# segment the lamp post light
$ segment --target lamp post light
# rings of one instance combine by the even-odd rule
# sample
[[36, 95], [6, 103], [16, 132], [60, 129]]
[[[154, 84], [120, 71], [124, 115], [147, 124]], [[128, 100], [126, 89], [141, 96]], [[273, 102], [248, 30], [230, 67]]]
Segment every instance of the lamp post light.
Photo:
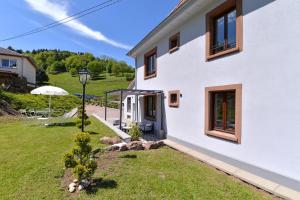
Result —
[[86, 86], [88, 79], [88, 71], [86, 69], [82, 69], [84, 70], [79, 71], [79, 80], [80, 82], [83, 86], [82, 104], [82, 132], [84, 132], [84, 121], [85, 115], [84, 117], [85, 111], [85, 92]]

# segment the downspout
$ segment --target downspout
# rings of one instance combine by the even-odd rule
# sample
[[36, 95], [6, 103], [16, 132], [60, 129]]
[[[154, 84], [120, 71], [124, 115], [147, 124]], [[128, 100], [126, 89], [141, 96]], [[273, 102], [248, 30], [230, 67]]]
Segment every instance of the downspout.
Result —
[[135, 56], [135, 88], [133, 89], [138, 89], [137, 84], [137, 59]]
[[24, 76], [24, 57], [22, 57], [21, 62], [22, 60], [21, 65], [21, 78], [25, 77]]

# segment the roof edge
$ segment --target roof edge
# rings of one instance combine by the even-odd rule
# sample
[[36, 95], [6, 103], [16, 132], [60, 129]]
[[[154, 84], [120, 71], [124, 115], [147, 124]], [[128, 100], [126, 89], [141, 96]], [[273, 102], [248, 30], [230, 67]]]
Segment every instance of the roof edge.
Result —
[[151, 31], [135, 46], [127, 53], [127, 56], [133, 57], [134, 52], [140, 47], [149, 39], [157, 32], [162, 28], [164, 27], [166, 23], [175, 17], [177, 14], [178, 13], [189, 4], [192, 0], [186, 0], [177, 6], [170, 14]]

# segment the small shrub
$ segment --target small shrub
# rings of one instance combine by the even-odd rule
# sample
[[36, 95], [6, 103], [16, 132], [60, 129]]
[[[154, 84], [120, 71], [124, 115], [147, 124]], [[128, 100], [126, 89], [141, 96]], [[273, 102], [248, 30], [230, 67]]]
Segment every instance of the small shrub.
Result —
[[125, 73], [124, 76], [125, 74], [126, 81], [131, 81], [135, 78], [135, 74], [133, 73]]
[[142, 135], [138, 125], [136, 122], [134, 125], [133, 123], [131, 130], [130, 128], [129, 134], [131, 137], [133, 141], [138, 141], [141, 136]]
[[95, 172], [97, 168], [97, 165], [95, 161], [92, 156], [92, 148], [90, 144], [90, 135], [87, 133], [78, 133], [74, 141], [76, 144], [73, 148], [71, 152], [67, 153], [65, 153], [63, 158], [65, 167], [68, 168], [73, 168], [72, 172], [74, 177], [76, 177], [79, 181], [86, 180], [90, 180], [92, 176]]
[[71, 68], [73, 69], [69, 69], [71, 70], [69, 71], [72, 77], [73, 76], [74, 77], [78, 75], [78, 71], [74, 68]]
[[[80, 130], [82, 127], [82, 107], [81, 105], [78, 109], [78, 119], [76, 121], [76, 125]], [[91, 121], [89, 119], [88, 114], [87, 116], [85, 109], [84, 112], [83, 116], [84, 120], [84, 123], [85, 127], [91, 124]]]

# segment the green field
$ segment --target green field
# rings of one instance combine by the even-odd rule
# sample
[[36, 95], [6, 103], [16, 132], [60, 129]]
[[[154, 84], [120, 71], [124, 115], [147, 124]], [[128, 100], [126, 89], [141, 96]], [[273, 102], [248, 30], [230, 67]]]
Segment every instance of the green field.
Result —
[[[77, 127], [58, 127], [46, 128], [42, 126], [43, 122], [13, 119], [0, 118], [0, 141], [1, 145], [0, 158], [0, 200], [12, 199], [16, 200], [39, 199], [59, 200], [64, 199], [103, 199], [107, 200], [122, 199], [152, 199], [188, 200], [192, 199], [216, 200], [251, 200], [272, 199], [273, 197], [210, 167], [192, 158], [167, 147], [157, 150], [134, 152], [118, 152], [110, 154], [99, 154], [97, 161], [99, 166], [94, 176], [99, 182], [95, 188], [75, 194], [68, 193], [64, 182], [69, 183], [65, 178], [62, 159], [62, 155], [71, 149], [73, 144], [74, 134], [78, 132]], [[92, 124], [87, 130], [95, 133], [91, 135], [93, 148], [103, 147], [99, 142], [99, 138], [105, 135], [110, 136], [115, 135], [112, 131], [92, 117]]]
[[[102, 75], [103, 80], [89, 80], [89, 81], [86, 88], [87, 92], [86, 93], [90, 95], [103, 96], [105, 92], [105, 91], [109, 91], [117, 89], [126, 89], [130, 83], [123, 77], [108, 76], [105, 79], [105, 75]], [[79, 77], [73, 77], [68, 73], [60, 73], [62, 74], [53, 75], [49, 75], [49, 83], [50, 85], [59, 87], [64, 89], [70, 93], [71, 94], [78, 93], [82, 94], [82, 86], [79, 81]]]

